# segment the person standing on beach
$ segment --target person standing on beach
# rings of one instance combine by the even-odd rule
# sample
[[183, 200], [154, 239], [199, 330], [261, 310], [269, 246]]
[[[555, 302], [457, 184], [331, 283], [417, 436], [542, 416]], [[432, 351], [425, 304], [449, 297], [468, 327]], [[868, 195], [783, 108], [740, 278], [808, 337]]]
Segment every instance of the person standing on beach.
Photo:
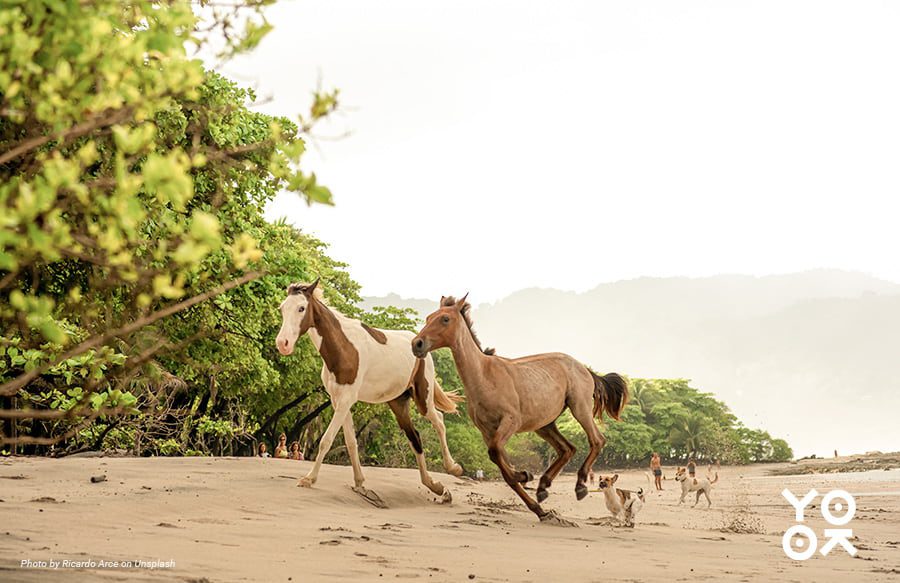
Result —
[[687, 467], [689, 475], [691, 478], [695, 478], [696, 470], [696, 463], [693, 457], [689, 459], [687, 466]]
[[299, 443], [296, 441], [291, 443], [290, 448], [290, 459], [294, 460], [303, 461], [304, 457], [299, 447]]
[[279, 437], [279, 442], [275, 450], [274, 457], [278, 458], [287, 459], [288, 457], [288, 452], [286, 442], [286, 437], [285, 433], [281, 433]]
[[657, 452], [653, 452], [650, 462], [650, 468], [653, 473], [656, 488], [659, 492], [663, 490], [662, 485], [662, 477], [661, 462], [659, 454]]
[[258, 447], [258, 457], [264, 458], [268, 458], [272, 456], [267, 452], [267, 447], [265, 443], [260, 443]]

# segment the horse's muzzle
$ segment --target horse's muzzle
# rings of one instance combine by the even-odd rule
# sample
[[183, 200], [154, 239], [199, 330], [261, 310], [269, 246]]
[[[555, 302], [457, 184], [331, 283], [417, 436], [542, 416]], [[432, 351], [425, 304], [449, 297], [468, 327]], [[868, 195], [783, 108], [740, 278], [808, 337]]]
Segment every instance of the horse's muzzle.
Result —
[[280, 353], [285, 356], [292, 354], [294, 348], [291, 344], [288, 339], [277, 339], [276, 342], [277, 347]]
[[412, 351], [414, 355], [418, 358], [422, 358], [426, 356], [430, 350], [431, 346], [431, 342], [425, 339], [416, 337], [412, 342]]

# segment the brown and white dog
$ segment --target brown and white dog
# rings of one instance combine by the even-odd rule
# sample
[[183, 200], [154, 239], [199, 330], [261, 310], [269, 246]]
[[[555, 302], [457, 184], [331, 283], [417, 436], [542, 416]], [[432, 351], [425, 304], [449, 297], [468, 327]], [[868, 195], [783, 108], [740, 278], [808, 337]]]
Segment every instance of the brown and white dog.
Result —
[[675, 480], [681, 483], [682, 492], [679, 504], [683, 503], [687, 495], [691, 492], [696, 492], [696, 499], [693, 507], [695, 507], [699, 501], [701, 493], [705, 496], [708, 502], [708, 507], [712, 507], [710, 498], [711, 486], [718, 481], [718, 473], [715, 473], [715, 477], [711, 482], [709, 477], [703, 478], [689, 477], [686, 467], [678, 467], [676, 471]]
[[598, 480], [598, 487], [604, 494], [606, 506], [612, 515], [618, 520], [624, 522], [625, 526], [633, 527], [635, 518], [642, 507], [644, 502], [644, 495], [642, 487], [637, 491], [632, 491], [613, 487], [618, 479], [618, 473], [611, 476], [600, 476]]

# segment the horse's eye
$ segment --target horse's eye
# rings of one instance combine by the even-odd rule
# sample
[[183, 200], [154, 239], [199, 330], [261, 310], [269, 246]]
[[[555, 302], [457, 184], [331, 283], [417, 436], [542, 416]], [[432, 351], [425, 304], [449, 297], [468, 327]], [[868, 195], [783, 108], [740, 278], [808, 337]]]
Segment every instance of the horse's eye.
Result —
[[448, 324], [450, 321], [450, 320], [449, 316], [446, 316], [446, 315], [442, 317], [442, 321], [444, 324]]
[[299, 312], [304, 312], [306, 308], [304, 307], [306, 306], [302, 306], [299, 308]]

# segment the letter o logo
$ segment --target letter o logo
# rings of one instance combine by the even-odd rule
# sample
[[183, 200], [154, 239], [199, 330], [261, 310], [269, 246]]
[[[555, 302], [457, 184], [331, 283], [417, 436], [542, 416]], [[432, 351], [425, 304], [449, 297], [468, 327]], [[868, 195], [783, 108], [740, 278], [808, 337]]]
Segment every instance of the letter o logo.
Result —
[[[856, 506], [855, 499], [847, 492], [843, 490], [832, 490], [823, 497], [821, 504], [821, 512], [824, 519], [832, 525], [837, 526], [845, 525], [851, 521], [855, 514], [856, 510]], [[832, 513], [831, 503], [837, 498], [840, 499], [846, 504], [846, 513], [841, 517], [835, 517]], [[834, 509], [839, 512], [843, 510], [845, 504], [839, 503], [836, 504]]]
[[[796, 560], [808, 560], [815, 552], [818, 545], [817, 537], [812, 529], [802, 524], [796, 524], [788, 529], [783, 535], [782, 544], [785, 554], [790, 558]], [[798, 537], [796, 541], [793, 540], [795, 535], [799, 535], [806, 538], [806, 549], [802, 551], [795, 550], [794, 546], [800, 549], [803, 545], [803, 538]]]

